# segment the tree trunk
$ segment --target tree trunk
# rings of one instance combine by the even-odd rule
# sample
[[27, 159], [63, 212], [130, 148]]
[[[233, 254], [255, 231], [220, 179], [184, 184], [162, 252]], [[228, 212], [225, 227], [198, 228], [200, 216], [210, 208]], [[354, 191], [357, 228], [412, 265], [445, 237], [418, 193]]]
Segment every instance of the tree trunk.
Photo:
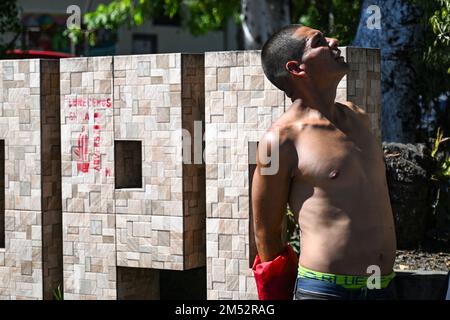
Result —
[[[416, 81], [419, 81], [412, 60], [412, 54], [420, 41], [421, 30], [420, 21], [421, 12], [407, 0], [364, 0], [361, 11], [361, 17], [356, 37], [353, 43], [354, 46], [380, 48], [382, 63], [381, 71], [382, 77], [381, 83], [382, 97], [382, 137], [384, 141], [395, 142], [415, 142], [417, 138], [417, 127], [420, 117], [420, 111], [418, 97], [415, 88]], [[374, 11], [366, 10], [374, 4], [380, 8], [381, 17], [380, 24], [381, 28], [377, 29], [373, 19]]]
[[266, 40], [275, 32], [290, 23], [290, 0], [241, 0], [242, 27], [244, 48], [248, 50], [253, 49], [261, 49]]

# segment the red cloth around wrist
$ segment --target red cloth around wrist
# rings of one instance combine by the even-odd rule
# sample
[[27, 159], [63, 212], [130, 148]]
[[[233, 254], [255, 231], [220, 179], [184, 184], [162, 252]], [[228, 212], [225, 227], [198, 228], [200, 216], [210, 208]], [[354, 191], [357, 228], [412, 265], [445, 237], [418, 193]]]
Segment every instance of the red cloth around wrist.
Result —
[[292, 300], [296, 277], [297, 278], [298, 258], [291, 245], [287, 244], [285, 249], [281, 254], [271, 261], [261, 262], [259, 255], [256, 256], [252, 268], [258, 292], [258, 296], [260, 300]]

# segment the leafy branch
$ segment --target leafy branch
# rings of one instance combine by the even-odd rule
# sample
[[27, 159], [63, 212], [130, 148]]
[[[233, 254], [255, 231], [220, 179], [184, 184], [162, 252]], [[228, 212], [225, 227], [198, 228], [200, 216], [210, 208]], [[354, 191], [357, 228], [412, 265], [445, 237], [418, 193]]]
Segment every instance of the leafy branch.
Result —
[[146, 21], [162, 16], [172, 19], [178, 16], [182, 18], [183, 26], [188, 29], [192, 34], [197, 35], [205, 34], [209, 31], [222, 29], [230, 17], [234, 17], [237, 23], [239, 20], [240, 4], [240, 0], [157, 0], [140, 0], [136, 1], [130, 0], [114, 0], [107, 4], [100, 4], [93, 12], [89, 12], [83, 15], [84, 26], [84, 30], [77, 26], [72, 26], [65, 31], [65, 35], [69, 37], [75, 44], [80, 42], [85, 34], [91, 46], [95, 45], [96, 39], [95, 34], [97, 30], [104, 29], [116, 32], [120, 26], [126, 26], [129, 28], [142, 25]]
[[61, 284], [54, 290], [53, 295], [55, 300], [64, 300], [64, 294], [62, 289], [61, 288]]
[[[17, 5], [16, 0], [2, 0], [0, 3], [0, 54], [2, 54], [7, 50], [13, 48], [16, 41], [20, 35], [23, 29], [19, 17], [19, 13], [20, 11]], [[10, 40], [5, 43], [3, 36], [7, 34], [12, 36]]]
[[449, 141], [450, 137], [443, 137], [443, 132], [440, 127], [438, 129], [436, 137], [431, 155], [438, 163], [438, 167], [437, 171], [430, 177], [434, 180], [448, 182], [450, 181], [450, 157], [447, 156], [446, 152], [439, 158], [438, 153], [445, 142]]
[[298, 223], [295, 219], [295, 216], [292, 211], [288, 208], [287, 209], [286, 213], [287, 217], [287, 239], [290, 244], [293, 248], [296, 253], [300, 255], [300, 229]]
[[430, 19], [431, 24], [434, 32], [437, 36], [436, 40], [446, 45], [450, 45], [450, 1], [446, 0], [439, 0], [442, 7], [440, 10], [436, 10], [434, 14]]

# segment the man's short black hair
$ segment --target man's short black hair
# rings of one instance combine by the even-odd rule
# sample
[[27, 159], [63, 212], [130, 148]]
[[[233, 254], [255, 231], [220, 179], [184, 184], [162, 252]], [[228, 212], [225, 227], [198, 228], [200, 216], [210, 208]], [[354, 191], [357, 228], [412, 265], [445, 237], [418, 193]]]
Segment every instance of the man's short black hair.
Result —
[[278, 88], [283, 91], [290, 97], [289, 78], [289, 74], [285, 67], [288, 60], [301, 60], [305, 46], [306, 39], [296, 38], [292, 36], [296, 30], [303, 26], [299, 24], [294, 24], [282, 28], [273, 35], [270, 38], [263, 46], [261, 54], [262, 67], [267, 78]]

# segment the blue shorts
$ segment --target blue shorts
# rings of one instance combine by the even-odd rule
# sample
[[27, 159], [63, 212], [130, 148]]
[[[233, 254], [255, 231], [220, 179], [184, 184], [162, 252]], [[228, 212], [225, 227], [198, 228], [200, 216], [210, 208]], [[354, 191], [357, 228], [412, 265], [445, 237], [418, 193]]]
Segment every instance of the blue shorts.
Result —
[[359, 289], [347, 289], [340, 285], [333, 283], [316, 279], [303, 278], [299, 277], [296, 280], [293, 300], [396, 300], [395, 280], [391, 281], [387, 287], [383, 289], [369, 289], [366, 287]]

